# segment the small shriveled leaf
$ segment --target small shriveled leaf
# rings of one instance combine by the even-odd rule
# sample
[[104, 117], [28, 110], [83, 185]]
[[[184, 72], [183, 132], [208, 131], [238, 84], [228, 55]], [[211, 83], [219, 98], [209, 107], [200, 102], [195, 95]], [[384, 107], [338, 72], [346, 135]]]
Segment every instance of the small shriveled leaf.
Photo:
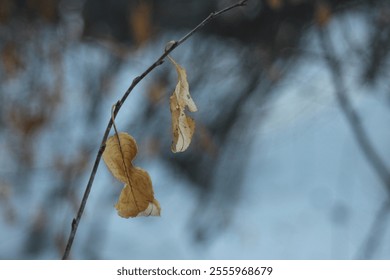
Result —
[[173, 152], [182, 152], [186, 150], [190, 144], [195, 128], [195, 121], [190, 117], [185, 115], [184, 110], [181, 109], [175, 96], [174, 95], [170, 97], [170, 107], [172, 118], [172, 124], [173, 142], [171, 148]]
[[187, 79], [186, 70], [183, 68], [175, 61], [169, 56], [168, 57], [172, 63], [174, 65], [178, 75], [178, 82], [174, 91], [173, 95], [175, 95], [179, 102], [179, 106], [185, 108], [183, 107], [188, 106], [189, 111], [193, 112], [197, 112], [197, 108], [195, 104], [190, 95], [189, 89], [189, 85]]
[[184, 113], [187, 108], [191, 112], [196, 112], [197, 108], [194, 102], [191, 97], [189, 90], [189, 86], [185, 69], [183, 68], [170, 57], [168, 56], [170, 60], [174, 65], [178, 75], [178, 82], [176, 86], [175, 90], [170, 98], [170, 107], [172, 119], [172, 124], [173, 142], [171, 148], [172, 152], [182, 152], [186, 150], [190, 144], [195, 128], [195, 121]]
[[103, 155], [103, 159], [113, 176], [123, 183], [125, 184], [120, 195], [118, 202], [115, 206], [119, 216], [126, 218], [140, 216], [159, 216], [161, 208], [154, 196], [152, 184], [149, 174], [145, 170], [133, 166], [132, 161], [135, 157], [138, 149], [135, 141], [133, 137], [126, 133], [120, 133], [117, 135], [111, 136], [106, 142], [106, 147]]

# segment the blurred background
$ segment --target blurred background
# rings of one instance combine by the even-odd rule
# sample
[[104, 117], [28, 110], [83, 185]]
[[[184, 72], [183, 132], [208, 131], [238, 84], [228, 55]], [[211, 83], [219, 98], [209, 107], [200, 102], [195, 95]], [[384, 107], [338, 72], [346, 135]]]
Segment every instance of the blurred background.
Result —
[[[172, 53], [173, 58], [186, 69], [192, 96], [199, 110], [191, 115], [196, 120], [196, 130], [190, 149], [180, 154], [171, 153], [171, 121], [168, 101], [177, 81], [176, 71], [167, 61], [145, 78], [133, 91], [119, 113], [116, 122], [118, 129], [134, 135], [139, 147], [136, 165], [146, 169], [152, 178], [155, 194], [162, 207], [162, 217], [121, 219], [114, 208], [122, 187], [101, 163], [70, 254], [72, 259], [390, 259], [390, 253], [390, 129], [390, 60], [390, 1], [356, 0], [262, 0], [248, 0], [247, 6], [238, 8], [212, 21]], [[149, 0], [0, 0], [0, 259], [57, 259], [61, 257], [105, 129], [110, 117], [111, 107], [121, 97], [133, 80], [161, 55], [167, 42], [179, 39], [212, 12], [234, 3], [229, 0], [196, 1], [170, 0], [163, 1]]]

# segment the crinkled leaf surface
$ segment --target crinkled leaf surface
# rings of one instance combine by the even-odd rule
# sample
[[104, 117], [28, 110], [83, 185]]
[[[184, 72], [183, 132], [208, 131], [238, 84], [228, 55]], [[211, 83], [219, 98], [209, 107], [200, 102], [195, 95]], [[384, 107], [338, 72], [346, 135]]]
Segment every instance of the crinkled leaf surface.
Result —
[[195, 121], [184, 113], [187, 108], [191, 112], [197, 111], [197, 108], [190, 94], [189, 90], [189, 86], [185, 69], [183, 68], [170, 57], [168, 56], [170, 60], [174, 65], [178, 75], [178, 82], [176, 86], [175, 90], [170, 98], [170, 107], [172, 119], [172, 126], [173, 140], [171, 148], [172, 152], [182, 152], [186, 150], [190, 144], [195, 128]]
[[149, 174], [144, 170], [133, 165], [132, 162], [136, 156], [138, 149], [135, 141], [133, 137], [126, 133], [121, 132], [117, 135], [111, 136], [106, 142], [106, 147], [103, 155], [103, 159], [113, 176], [120, 181], [125, 184], [120, 195], [118, 202], [115, 206], [120, 216], [126, 218], [140, 216], [159, 216], [161, 208], [158, 202], [154, 197], [154, 193], [151, 180]]

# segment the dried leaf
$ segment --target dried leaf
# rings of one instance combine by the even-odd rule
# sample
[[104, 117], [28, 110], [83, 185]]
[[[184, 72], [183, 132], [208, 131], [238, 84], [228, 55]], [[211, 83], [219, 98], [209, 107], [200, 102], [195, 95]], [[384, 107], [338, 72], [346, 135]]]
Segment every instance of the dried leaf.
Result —
[[170, 60], [175, 67], [178, 75], [178, 82], [176, 86], [175, 90], [170, 98], [170, 107], [172, 118], [172, 124], [173, 142], [171, 148], [172, 152], [182, 152], [186, 150], [190, 144], [195, 128], [195, 121], [190, 117], [185, 114], [186, 107], [191, 112], [196, 112], [197, 108], [194, 102], [191, 97], [185, 69], [175, 62], [172, 58], [168, 56]]
[[158, 202], [154, 197], [154, 193], [151, 180], [149, 175], [145, 170], [133, 166], [132, 161], [136, 156], [138, 149], [135, 141], [133, 137], [126, 133], [120, 133], [117, 135], [111, 136], [106, 142], [106, 147], [103, 155], [103, 159], [113, 176], [120, 181], [125, 184], [120, 195], [118, 202], [115, 206], [120, 216], [126, 218], [140, 216], [159, 216], [161, 208]]

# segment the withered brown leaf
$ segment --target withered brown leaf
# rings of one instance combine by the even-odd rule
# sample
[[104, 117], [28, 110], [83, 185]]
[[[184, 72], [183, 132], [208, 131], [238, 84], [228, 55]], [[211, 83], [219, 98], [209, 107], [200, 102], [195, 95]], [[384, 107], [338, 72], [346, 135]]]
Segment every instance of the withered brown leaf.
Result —
[[141, 216], [159, 216], [161, 209], [159, 203], [154, 197], [154, 193], [151, 180], [149, 174], [144, 170], [133, 165], [132, 162], [136, 156], [138, 151], [137, 145], [135, 139], [127, 133], [120, 132], [118, 135], [111, 136], [106, 142], [106, 147], [103, 155], [103, 159], [113, 176], [121, 182], [125, 184], [120, 195], [118, 202], [115, 206], [118, 212], [118, 215], [125, 218]]
[[186, 107], [191, 112], [196, 112], [197, 108], [190, 94], [189, 90], [189, 86], [185, 69], [183, 68], [177, 63], [169, 56], [168, 56], [170, 60], [174, 65], [178, 75], [178, 82], [176, 86], [175, 90], [170, 98], [170, 108], [172, 119], [172, 126], [173, 140], [171, 148], [172, 152], [182, 152], [186, 150], [190, 144], [195, 128], [195, 121], [190, 117], [185, 114]]

